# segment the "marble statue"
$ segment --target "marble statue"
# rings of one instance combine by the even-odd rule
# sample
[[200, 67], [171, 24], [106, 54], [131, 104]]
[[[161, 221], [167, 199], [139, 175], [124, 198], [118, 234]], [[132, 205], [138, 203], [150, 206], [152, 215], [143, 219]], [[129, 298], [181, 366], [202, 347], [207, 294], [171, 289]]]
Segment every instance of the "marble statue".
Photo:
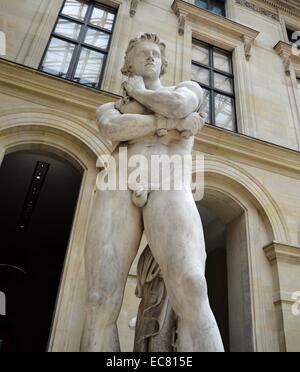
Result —
[[[180, 189], [171, 189], [167, 191], [149, 183], [136, 188], [129, 185], [127, 190], [115, 189], [96, 192], [86, 244], [85, 259], [87, 282], [86, 320], [81, 343], [81, 350], [91, 352], [119, 352], [120, 348], [116, 323], [119, 315], [129, 270], [136, 255], [144, 230], [153, 255], [161, 270], [167, 290], [170, 303], [178, 319], [176, 348], [179, 352], [206, 351], [223, 351], [223, 345], [217, 325], [209, 304], [205, 274], [206, 255], [202, 224], [191, 190], [191, 176], [188, 183], [184, 177]], [[126, 147], [129, 159], [135, 156], [142, 156], [151, 162], [154, 155], [176, 156], [183, 157], [191, 154], [195, 135], [202, 127], [205, 122], [198, 112], [203, 100], [203, 91], [197, 83], [187, 81], [174, 86], [166, 87], [162, 85], [160, 78], [167, 70], [166, 47], [155, 34], [144, 34], [129, 43], [122, 72], [127, 78], [123, 84], [124, 96], [119, 102], [102, 105], [97, 111], [97, 120], [101, 134], [108, 140], [118, 145], [112, 155], [118, 165], [118, 155], [122, 148]], [[192, 175], [192, 164], [188, 170]]]

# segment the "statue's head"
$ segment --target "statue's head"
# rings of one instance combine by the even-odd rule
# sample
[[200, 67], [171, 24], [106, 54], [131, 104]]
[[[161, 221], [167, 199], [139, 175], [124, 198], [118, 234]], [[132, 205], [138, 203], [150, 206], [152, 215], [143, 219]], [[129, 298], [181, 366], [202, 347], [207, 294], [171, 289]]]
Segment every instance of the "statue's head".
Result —
[[156, 79], [166, 73], [168, 63], [166, 57], [166, 45], [160, 41], [160, 38], [154, 34], [145, 33], [139, 37], [131, 40], [125, 54], [125, 64], [121, 71], [125, 76], [138, 75], [147, 78], [151, 78]]

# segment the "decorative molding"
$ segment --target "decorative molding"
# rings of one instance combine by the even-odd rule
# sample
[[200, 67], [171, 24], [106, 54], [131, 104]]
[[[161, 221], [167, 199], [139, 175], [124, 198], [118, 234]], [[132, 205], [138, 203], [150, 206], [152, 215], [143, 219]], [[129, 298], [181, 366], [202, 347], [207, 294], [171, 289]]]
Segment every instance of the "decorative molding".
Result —
[[291, 67], [293, 63], [298, 64], [300, 64], [300, 53], [295, 54], [293, 51], [293, 47], [291, 44], [281, 41], [275, 45], [274, 49], [278, 54], [281, 58], [283, 62], [285, 72], [287, 76], [291, 76]]
[[254, 4], [247, 0], [236, 0], [236, 3], [242, 6], [252, 10], [258, 13], [273, 19], [274, 20], [279, 21], [279, 15], [275, 13], [273, 13], [266, 9], [262, 7], [260, 7]]
[[299, 17], [300, 15], [300, 4], [298, 0], [259, 0], [261, 1], [268, 5], [272, 6], [275, 8], [295, 16]]
[[130, 9], [130, 16], [133, 17], [135, 16], [137, 9], [138, 5], [141, 0], [131, 0]]
[[291, 74], [291, 60], [290, 56], [287, 55], [282, 53], [280, 56], [283, 62], [285, 72], [287, 76], [290, 76]]
[[278, 261], [291, 263], [294, 264], [300, 264], [300, 248], [299, 246], [295, 246], [289, 245], [283, 243], [273, 242], [273, 243], [265, 247], [264, 250], [266, 256], [272, 264], [277, 263], [278, 263]]
[[180, 16], [179, 14], [178, 21], [178, 31], [180, 36], [183, 36], [184, 35], [186, 20], [186, 16], [181, 14]]
[[262, 142], [256, 139], [235, 133], [228, 132], [216, 127], [206, 124], [200, 134], [196, 136], [194, 149], [196, 151], [209, 152], [211, 148], [214, 148], [214, 154], [222, 156], [225, 152], [230, 153], [232, 157], [241, 163], [250, 164], [255, 166], [264, 164], [264, 168], [268, 169], [272, 172], [274, 172], [298, 179], [300, 179], [300, 153], [268, 143]]
[[245, 58], [249, 61], [251, 54], [251, 47], [259, 32], [253, 29], [233, 21], [221, 16], [219, 16], [211, 12], [181, 0], [175, 0], [172, 5], [172, 8], [175, 14], [178, 18], [178, 32], [181, 36], [184, 35], [185, 27], [188, 22], [201, 26], [202, 30], [206, 26], [212, 28], [217, 31], [219, 35], [225, 36], [230, 40], [230, 44], [237, 46], [242, 42], [244, 44], [245, 52]]
[[124, 1], [125, 0], [93, 0], [97, 2], [98, 2], [103, 5], [106, 5], [113, 8], [117, 9]]
[[248, 37], [244, 35], [243, 34], [243, 38], [242, 39], [244, 44], [245, 56], [247, 61], [249, 61], [251, 57], [251, 52], [253, 40]]
[[[263, 15], [267, 16], [275, 20], [279, 21], [279, 17], [278, 12], [279, 10], [284, 12], [295, 16], [300, 17], [300, 4], [298, 0], [257, 0], [256, 3], [259, 2], [263, 6], [259, 6], [252, 1], [254, 0], [236, 0], [236, 3], [240, 5], [248, 8]], [[275, 11], [274, 13], [268, 9], [263, 7], [264, 4], [268, 7], [273, 7]]]
[[295, 303], [295, 300], [292, 299], [292, 293], [284, 291], [278, 291], [273, 294], [273, 301], [275, 305], [279, 305], [282, 303], [291, 304], [291, 305]]
[[16, 94], [21, 97], [25, 96], [30, 97], [30, 93], [36, 93], [37, 97], [42, 101], [44, 96], [46, 96], [63, 103], [74, 105], [82, 110], [89, 111], [94, 115], [95, 109], [100, 105], [118, 99], [118, 96], [113, 94], [88, 88], [70, 81], [59, 78], [55, 76], [49, 75], [37, 70], [32, 69], [25, 66], [18, 65], [12, 62], [0, 58], [0, 88], [2, 89], [8, 86], [12, 87], [16, 87]]
[[[248, 191], [257, 201], [266, 214], [268, 220], [269, 220], [274, 236], [277, 241], [290, 241], [290, 236], [289, 231], [282, 211], [273, 197], [265, 186], [256, 177], [244, 168], [240, 159], [234, 159], [229, 156], [224, 157], [224, 151], [222, 154], [215, 151], [213, 155], [204, 150], [200, 151], [205, 154], [204, 171], [207, 179], [209, 174], [213, 173], [214, 174], [226, 177], [227, 181], [222, 181], [226, 183], [230, 180], [236, 182], [242, 188]], [[197, 173], [195, 162], [193, 165], [193, 171]], [[222, 190], [222, 182], [218, 184]], [[202, 187], [202, 185], [198, 183], [198, 187]], [[202, 168], [199, 172], [203, 172]]]

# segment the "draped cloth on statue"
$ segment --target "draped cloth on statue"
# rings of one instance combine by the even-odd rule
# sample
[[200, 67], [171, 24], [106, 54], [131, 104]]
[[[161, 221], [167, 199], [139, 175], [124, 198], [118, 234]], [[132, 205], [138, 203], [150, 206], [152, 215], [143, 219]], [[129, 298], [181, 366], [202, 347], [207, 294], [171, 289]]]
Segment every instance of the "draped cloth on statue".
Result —
[[136, 290], [136, 296], [141, 299], [137, 319], [135, 339], [134, 352], [170, 352], [175, 351], [177, 318], [173, 310], [170, 305], [165, 285], [161, 273], [160, 269], [151, 252], [148, 245], [140, 257], [138, 265], [138, 282]]

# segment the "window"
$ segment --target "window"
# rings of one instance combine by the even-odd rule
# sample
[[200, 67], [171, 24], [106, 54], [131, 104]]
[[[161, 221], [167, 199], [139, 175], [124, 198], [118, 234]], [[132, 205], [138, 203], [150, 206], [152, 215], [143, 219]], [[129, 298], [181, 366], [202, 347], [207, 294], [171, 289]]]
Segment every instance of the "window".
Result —
[[205, 98], [203, 105], [202, 110], [208, 114], [208, 123], [236, 132], [235, 98], [234, 93], [234, 84], [232, 66], [231, 54], [228, 52], [198, 41], [193, 41], [192, 60], [192, 80], [198, 82], [204, 90]]
[[210, 11], [218, 15], [225, 16], [225, 0], [195, 0], [195, 4], [196, 6]]
[[102, 78], [109, 48], [115, 20], [115, 10], [90, 1], [76, 0], [65, 0], [50, 39], [48, 46], [41, 63], [40, 70], [54, 75], [86, 85], [93, 88], [100, 88]]

